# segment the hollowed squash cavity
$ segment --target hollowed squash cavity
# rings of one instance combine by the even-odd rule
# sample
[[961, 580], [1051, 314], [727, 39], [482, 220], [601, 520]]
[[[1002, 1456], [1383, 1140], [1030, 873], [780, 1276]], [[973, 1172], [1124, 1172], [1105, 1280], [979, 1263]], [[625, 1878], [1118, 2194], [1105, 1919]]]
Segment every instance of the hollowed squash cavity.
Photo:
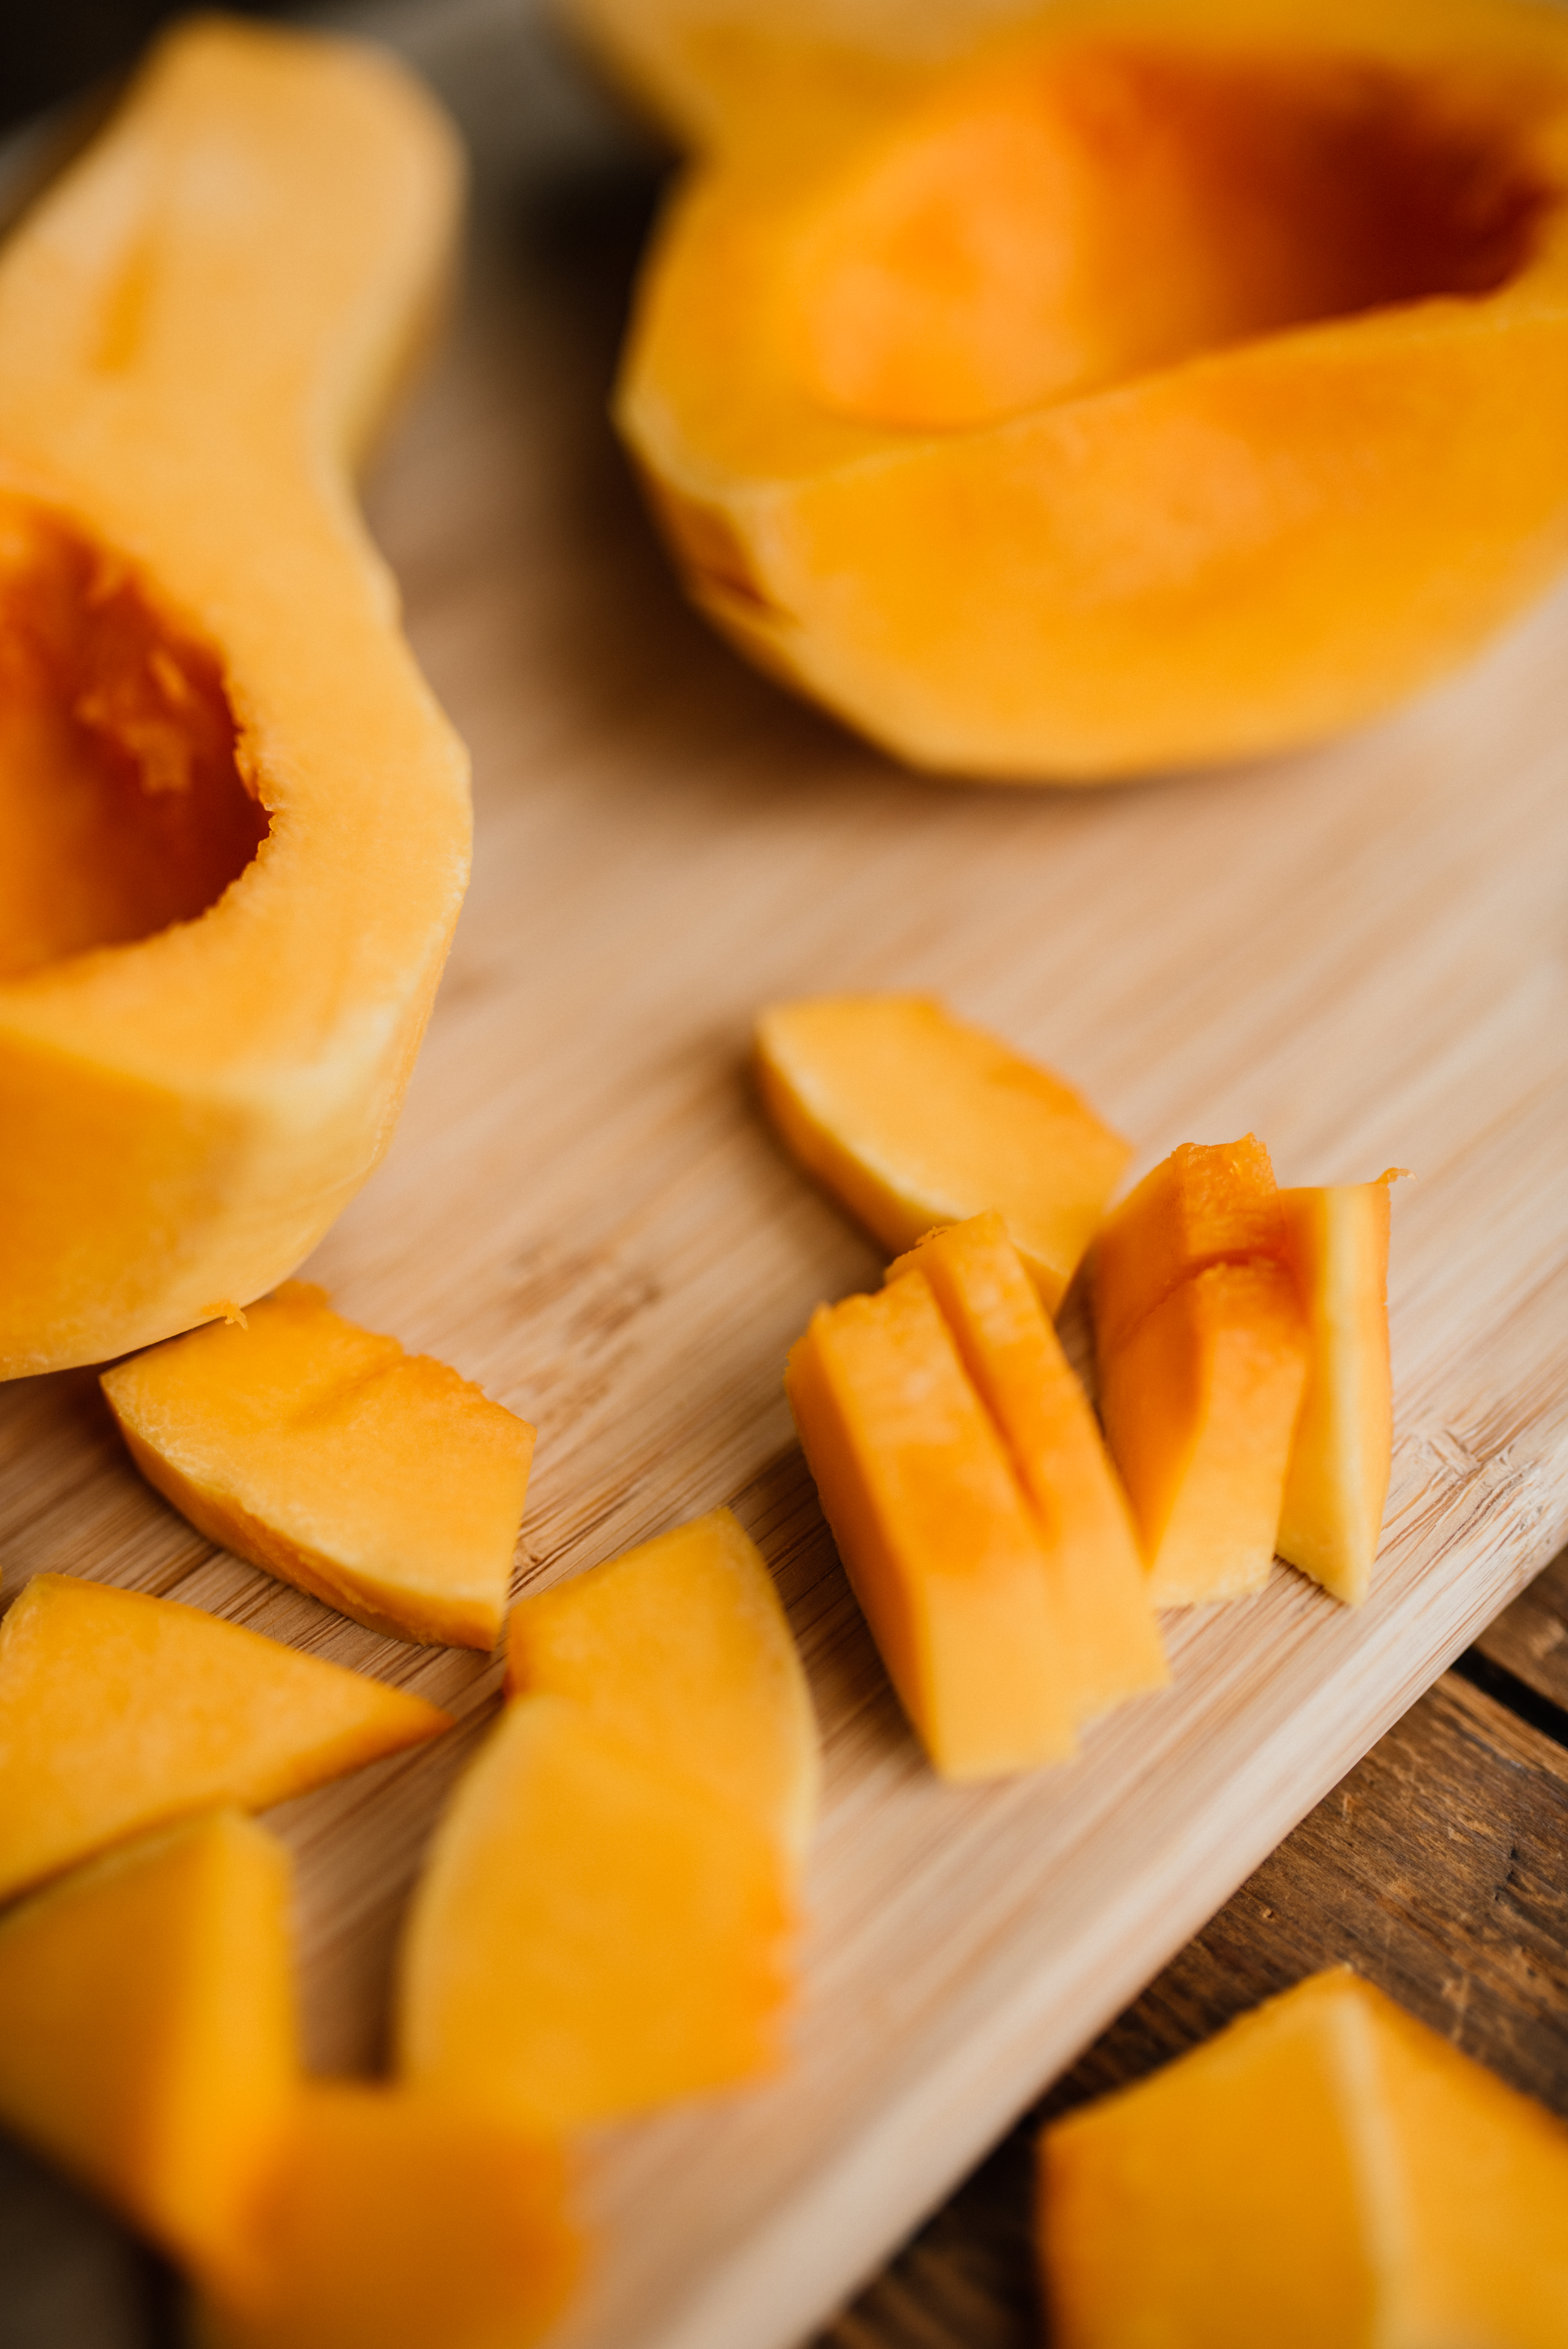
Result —
[[1503, 286], [1524, 263], [1545, 196], [1517, 148], [1518, 125], [1479, 115], [1452, 76], [1421, 75], [1349, 58], [1271, 62], [1099, 46], [1010, 61], [934, 100], [863, 155], [827, 194], [805, 252], [800, 285], [802, 388], [836, 412], [900, 429], [961, 429], [1107, 386], [1208, 351], [1298, 326], [1438, 295], [1481, 295]]
[[0, 496], [0, 978], [15, 978], [93, 947], [132, 942], [203, 913], [247, 866], [268, 831], [268, 815], [248, 784], [238, 756], [237, 730], [214, 654], [163, 615], [130, 566], [46, 508], [17, 496]]

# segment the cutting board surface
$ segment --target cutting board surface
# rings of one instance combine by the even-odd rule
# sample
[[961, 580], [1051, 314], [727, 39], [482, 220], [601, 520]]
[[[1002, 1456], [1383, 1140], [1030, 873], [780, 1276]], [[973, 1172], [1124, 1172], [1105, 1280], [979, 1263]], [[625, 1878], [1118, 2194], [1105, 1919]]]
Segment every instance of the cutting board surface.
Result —
[[[1097, 793], [966, 788], [906, 773], [751, 675], [682, 606], [607, 430], [603, 407], [646, 186], [592, 132], [530, 138], [540, 67], [503, 7], [402, 12], [398, 27], [468, 99], [481, 141], [481, 216], [461, 316], [370, 486], [373, 522], [402, 583], [415, 647], [476, 758], [475, 882], [390, 1157], [307, 1268], [349, 1315], [452, 1362], [540, 1429], [522, 1578], [551, 1581], [719, 1501], [734, 1505], [778, 1574], [810, 1671], [829, 1764], [792, 2062], [776, 2084], [594, 2137], [583, 2172], [599, 2259], [559, 2349], [781, 2349], [808, 2332], [1544, 1562], [1568, 1523], [1568, 597], [1540, 609], [1467, 675], [1376, 732], [1289, 761]], [[1135, 1143], [1139, 1172], [1180, 1142], [1263, 1135], [1284, 1183], [1357, 1180], [1398, 1162], [1391, 1298], [1398, 1431], [1386, 1539], [1373, 1599], [1353, 1616], [1283, 1566], [1255, 1600], [1168, 1619], [1175, 1685], [1095, 1728], [1074, 1766], [983, 1789], [944, 1788], [904, 1730], [820, 1518], [781, 1399], [782, 1360], [814, 1304], [881, 1278], [873, 1250], [784, 1158], [758, 1117], [745, 1064], [756, 1007], [806, 992], [931, 989], [1069, 1078]], [[418, 1690], [463, 1716], [457, 1737], [301, 1799], [273, 1816], [298, 1855], [307, 2023], [315, 2062], [360, 2068], [378, 2061], [397, 1922], [434, 1816], [494, 1706], [500, 1671], [485, 1659], [386, 1642], [210, 1547], [136, 1479], [88, 1371], [0, 1390], [0, 1557], [7, 1598], [36, 1570], [64, 1569], [180, 1597]]]

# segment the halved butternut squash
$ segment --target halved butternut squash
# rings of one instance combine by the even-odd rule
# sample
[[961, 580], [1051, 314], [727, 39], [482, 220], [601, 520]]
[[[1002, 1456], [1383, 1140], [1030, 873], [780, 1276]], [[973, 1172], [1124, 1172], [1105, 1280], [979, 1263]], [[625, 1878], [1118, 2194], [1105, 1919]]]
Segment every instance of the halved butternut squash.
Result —
[[[676, 194], [645, 270], [615, 407], [692, 597], [744, 653], [916, 765], [999, 780], [1088, 780], [1281, 750], [1367, 719], [1469, 657], [1568, 559], [1568, 28], [1553, 9], [1497, 0], [1062, 0], [1006, 53], [988, 54], [891, 109], [876, 85], [822, 142], [809, 134], [810, 72], [779, 67], [779, 39], [751, 47], [775, 81], [708, 86], [735, 130]], [[744, 59], [747, 8], [703, 10], [709, 58], [728, 27]], [[841, 87], [831, 40], [806, 18], [797, 48]]]
[[0, 1623], [0, 1898], [72, 1864], [116, 1839], [212, 1804], [263, 1807], [445, 1732], [451, 1719], [422, 1699], [178, 1602], [60, 1575], [34, 1576]]
[[28, 1141], [0, 1154], [0, 1376], [108, 1358], [250, 1301], [291, 1270], [363, 1181], [386, 1145], [438, 980], [469, 867], [467, 762], [398, 635], [395, 589], [352, 509], [346, 476], [426, 328], [449, 248], [461, 173], [455, 140], [434, 106], [383, 52], [202, 16], [167, 36], [102, 138], [22, 222], [0, 266], [0, 1127]]
[[330, 1310], [319, 1287], [290, 1281], [240, 1318], [195, 1330], [119, 1364], [102, 1377], [103, 1389], [142, 1475], [209, 1537], [388, 1636], [489, 1649], [501, 1631], [535, 1432], [441, 1361], [407, 1354], [396, 1339], [366, 1331]]
[[126, 1845], [33, 1897], [0, 1921], [0, 2121], [57, 2161], [176, 2257], [228, 2276], [243, 2266], [253, 2199], [273, 2164], [299, 2081], [289, 1923], [290, 1870], [285, 1849], [262, 1828], [232, 1811], [218, 1811]]

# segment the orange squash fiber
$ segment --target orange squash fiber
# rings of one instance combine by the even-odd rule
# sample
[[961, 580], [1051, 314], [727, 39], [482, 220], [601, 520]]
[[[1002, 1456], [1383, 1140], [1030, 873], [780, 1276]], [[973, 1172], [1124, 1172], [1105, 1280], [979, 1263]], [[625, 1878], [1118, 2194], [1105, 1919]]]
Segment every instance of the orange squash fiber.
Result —
[[845, 1567], [903, 1707], [937, 1770], [952, 1779], [972, 1779], [1030, 1768], [1073, 1753], [1073, 1702], [1059, 1604], [1041, 1533], [922, 1271], [909, 1270], [875, 1297], [854, 1297], [819, 1309], [790, 1356], [785, 1382], [801, 1444]]
[[242, 2258], [251, 2199], [274, 2157], [298, 2079], [288, 1923], [289, 1865], [284, 1847], [250, 1820], [222, 1810], [122, 1847], [34, 1897], [0, 1921], [0, 2120], [67, 2169], [177, 2258], [227, 2274]]
[[1293, 1435], [1306, 1372], [1308, 1336], [1290, 1273], [1278, 1263], [1215, 1264], [1170, 1290], [1101, 1367], [1100, 1403], [1107, 1436], [1137, 1519], [1154, 1606], [1181, 1606], [1243, 1596], [1263, 1587], [1274, 1558]]
[[139, 1469], [207, 1537], [371, 1627], [397, 1638], [490, 1648], [501, 1630], [535, 1432], [438, 1361], [407, 1356], [395, 1339], [368, 1333], [332, 1312], [320, 1288], [289, 1282], [233, 1325], [220, 1322], [168, 1342], [107, 1371], [101, 1383]]
[[525, 1596], [512, 1610], [508, 1628], [508, 1693], [552, 1693], [568, 1697], [606, 1728], [646, 1749], [650, 1768], [692, 1778], [758, 1821], [770, 1823], [792, 1869], [803, 1863], [816, 1816], [820, 1772], [819, 1739], [805, 1676], [775, 1585], [757, 1548], [728, 1509], [718, 1509], [550, 1589]]
[[916, 1268], [928, 1281], [969, 1377], [1000, 1434], [1040, 1532], [1060, 1628], [1073, 1717], [1079, 1723], [1139, 1692], [1164, 1685], [1170, 1675], [1148, 1594], [1133, 1523], [1092, 1412], [999, 1216], [994, 1212], [930, 1234], [889, 1270], [890, 1282]]
[[781, 1609], [761, 1559], [728, 1513], [721, 1510], [521, 1604], [512, 1619], [509, 1705], [440, 1824], [406, 1931], [398, 2002], [400, 2064], [411, 2085], [545, 2132], [649, 2108], [675, 2097], [749, 2078], [777, 2067], [781, 2014], [790, 1992], [799, 1868], [819, 1772], [815, 1723]]
[[1392, 1439], [1392, 1396], [1387, 1297], [1392, 1171], [1371, 1184], [1284, 1190], [1279, 1195], [1287, 1255], [1308, 1319], [1309, 1368], [1286, 1478], [1277, 1544], [1280, 1554], [1347, 1603], [1359, 1603], [1368, 1589], [1389, 1482]]
[[58, 1575], [38, 1575], [29, 1582], [0, 1624], [0, 1898], [79, 1860], [108, 1843], [181, 1814], [226, 1802], [259, 1809], [446, 1731], [450, 1718], [420, 1699], [176, 1602]]
[[934, 1226], [996, 1208], [1050, 1311], [1055, 1311], [1127, 1160], [1129, 1148], [1064, 1081], [929, 998], [883, 995], [810, 999], [771, 1008], [757, 1022], [757, 1061], [764, 1104], [792, 1152], [894, 1254]]
[[1487, 2349], [1558, 2349], [1568, 2334], [1568, 2128], [1342, 1967], [1306, 1980], [1151, 2078], [1052, 2124], [1041, 2141], [1040, 2234], [1051, 2342], [1059, 2349], [1127, 2349], [1131, 2343], [1194, 2349], [1402, 2349], [1402, 2344], [1484, 2343]]
[[0, 1153], [0, 1377], [109, 1359], [248, 1302], [290, 1273], [366, 1178], [387, 1144], [426, 1020], [469, 871], [467, 762], [398, 634], [395, 591], [354, 513], [348, 477], [428, 322], [451, 244], [462, 173], [456, 142], [438, 110], [387, 54], [346, 43], [199, 16], [168, 35], [102, 136], [25, 217], [0, 262], [0, 1130], [27, 1142]]
[[525, 2349], [547, 2329], [567, 2299], [580, 2266], [580, 2244], [566, 2210], [564, 2165], [559, 2147], [500, 2124], [386, 2088], [335, 2083], [306, 2086], [297, 2099], [253, 2216], [246, 2266], [228, 2290], [211, 2286], [196, 2328], [207, 2349]]
[[[1061, 0], [1017, 43], [890, 105], [891, 82], [816, 135], [810, 74], [773, 61], [773, 87], [739, 95], [738, 137], [677, 189], [645, 269], [617, 397], [617, 415], [695, 601], [757, 662], [915, 764], [998, 780], [1098, 779], [1280, 750], [1363, 720], [1464, 660], [1554, 575], [1568, 553], [1568, 29], [1556, 8], [1482, 0]], [[832, 32], [806, 19], [799, 47], [841, 86]], [[706, 9], [708, 59], [723, 56], [725, 26], [745, 9]]]

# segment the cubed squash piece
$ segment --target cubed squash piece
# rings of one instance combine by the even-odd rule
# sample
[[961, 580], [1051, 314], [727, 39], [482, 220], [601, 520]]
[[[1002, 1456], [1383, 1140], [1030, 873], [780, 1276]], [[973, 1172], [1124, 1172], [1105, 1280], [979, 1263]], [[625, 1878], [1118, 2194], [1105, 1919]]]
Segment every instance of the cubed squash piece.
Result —
[[1137, 1521], [1153, 1605], [1181, 1606], [1243, 1596], [1262, 1588], [1274, 1555], [1287, 1464], [1306, 1371], [1307, 1335], [1291, 1274], [1278, 1263], [1218, 1264], [1175, 1287], [1140, 1322], [1103, 1367], [1100, 1402], [1107, 1434]]
[[884, 995], [807, 1000], [771, 1008], [757, 1022], [758, 1065], [763, 1101], [784, 1139], [804, 1165], [854, 1213], [892, 1254], [905, 1249], [932, 1226], [997, 1208], [1049, 1310], [1057, 1305], [1126, 1162], [1129, 1149], [1066, 1082], [924, 997]]
[[238, 1813], [220, 1811], [160, 1831], [105, 1856], [27, 1900], [0, 1922], [0, 2121], [68, 2171], [174, 2256], [227, 2274], [241, 2256], [250, 2199], [271, 2162], [298, 2083], [288, 1920], [289, 1864], [283, 1846]]
[[1050, 2126], [1042, 2141], [1040, 2235], [1051, 2340], [1057, 2349], [1395, 2349], [1395, 2344], [1485, 2344], [1487, 2349], [1557, 2349], [1568, 2336], [1568, 2127], [1479, 2066], [1344, 1968], [1306, 1980], [1157, 2075]]
[[443, 1733], [451, 1719], [421, 1699], [179, 1603], [61, 1575], [36, 1575], [0, 1623], [0, 1899], [77, 1862], [114, 1840], [191, 1811], [223, 1803], [261, 1809], [378, 1758]]
[[937, 1770], [956, 1780], [1029, 1769], [1073, 1753], [1072, 1708], [1063, 1630], [1043, 1542], [999, 1437], [968, 1377], [925, 1277], [912, 1270], [874, 1297], [854, 1297], [819, 1309], [790, 1355], [786, 1384], [798, 1431], [841, 1557], [903, 1705]]
[[513, 1699], [459, 1789], [438, 1829], [411, 1910], [402, 1954], [398, 2033], [400, 2069], [411, 2086], [544, 2133], [645, 2110], [674, 2098], [764, 2075], [777, 2067], [780, 2014], [790, 1988], [791, 1878], [770, 1816], [752, 1816], [685, 1770], [661, 1768], [647, 1747], [569, 1697], [544, 1693]]
[[1094, 1241], [1093, 1291], [1097, 1347], [1101, 1366], [1138, 1324], [1178, 1283], [1216, 1263], [1284, 1256], [1284, 1233], [1279, 1196], [1268, 1153], [1252, 1133], [1231, 1144], [1182, 1144], [1143, 1179], [1105, 1222]]
[[580, 2245], [566, 2209], [564, 2164], [559, 2147], [500, 2123], [383, 2087], [335, 2082], [307, 2086], [296, 2102], [254, 2222], [250, 2267], [232, 2287], [211, 2286], [198, 2323], [204, 2349], [527, 2349], [559, 2314], [579, 2270]]
[[552, 1588], [527, 1596], [513, 1609], [508, 1628], [508, 1692], [551, 1692], [569, 1697], [627, 1743], [645, 1748], [652, 1767], [692, 1777], [757, 1820], [770, 1821], [792, 1868], [802, 1861], [815, 1818], [820, 1773], [819, 1739], [804, 1674], [774, 1583], [757, 1548], [728, 1509], [717, 1509]]
[[102, 1384], [139, 1469], [208, 1537], [374, 1629], [400, 1639], [490, 1648], [500, 1633], [533, 1445], [533, 1430], [439, 1361], [407, 1355], [395, 1339], [365, 1331], [331, 1311], [320, 1288], [290, 1281], [234, 1323], [214, 1322], [116, 1366]]
[[1138, 1692], [1163, 1685], [1170, 1676], [1148, 1592], [1132, 1521], [1092, 1411], [999, 1216], [995, 1211], [933, 1232], [891, 1268], [890, 1280], [914, 1268], [927, 1279], [971, 1381], [995, 1424], [1041, 1533], [1060, 1627], [1071, 1712], [1079, 1723]]
[[1368, 1184], [1285, 1190], [1279, 1194], [1288, 1256], [1308, 1324], [1308, 1372], [1287, 1475], [1278, 1539], [1279, 1553], [1349, 1604], [1367, 1596], [1391, 1474], [1392, 1399], [1387, 1299], [1391, 1172]]

